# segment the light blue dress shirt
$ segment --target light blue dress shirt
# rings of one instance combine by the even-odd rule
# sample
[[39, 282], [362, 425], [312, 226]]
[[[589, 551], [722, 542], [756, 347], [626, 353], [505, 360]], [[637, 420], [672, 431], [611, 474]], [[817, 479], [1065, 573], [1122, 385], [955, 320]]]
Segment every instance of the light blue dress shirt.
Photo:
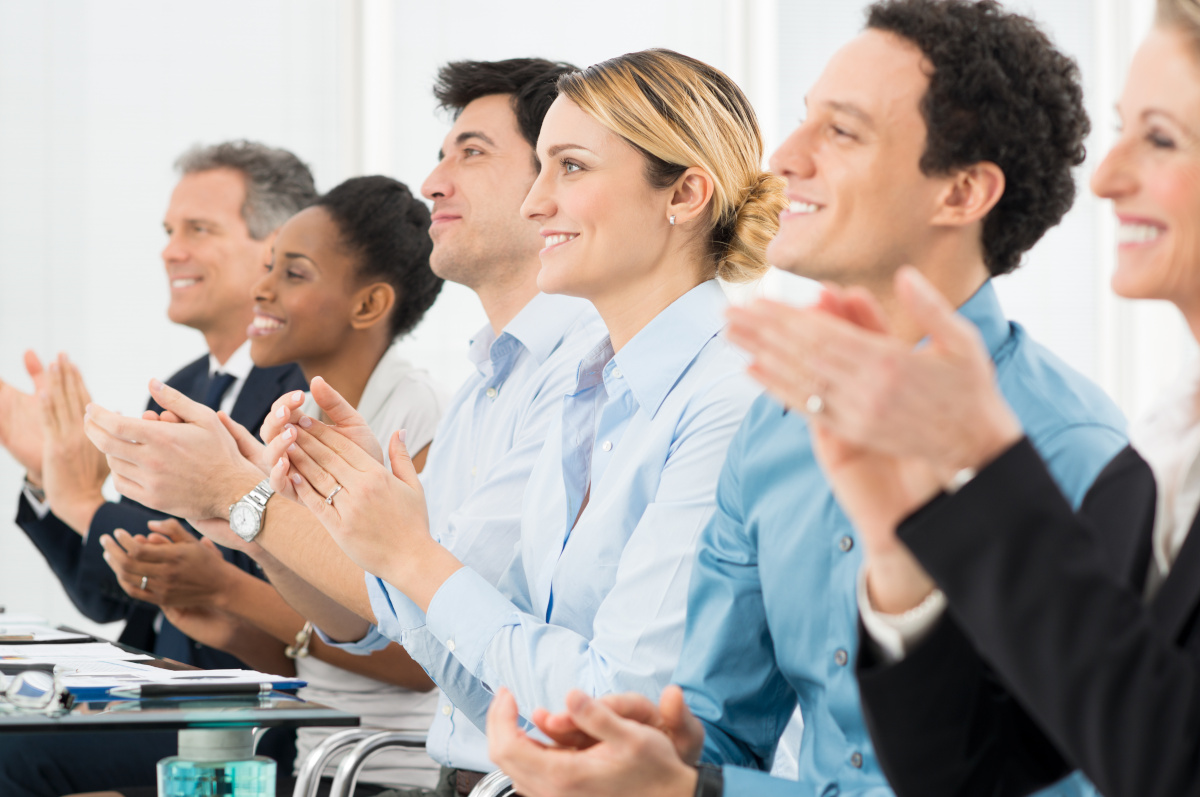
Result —
[[[592, 694], [631, 691], [657, 697], [677, 663], [682, 642], [689, 579], [698, 536], [714, 510], [716, 484], [727, 446], [759, 391], [745, 375], [745, 358], [720, 336], [727, 301], [715, 281], [705, 282], [675, 301], [615, 354], [607, 337], [580, 361], [573, 389], [562, 398], [524, 496], [520, 542], [504, 559], [506, 570], [497, 587], [470, 562], [441, 585], [424, 616], [401, 592], [377, 580], [370, 592], [382, 633], [401, 642], [453, 702], [452, 715], [462, 715], [482, 728], [494, 690], [503, 685], [512, 690], [525, 717], [539, 706], [561, 711], [566, 693], [576, 687]], [[485, 745], [452, 765], [487, 770]]]
[[[812, 453], [805, 418], [764, 397], [755, 404], [731, 445], [718, 490], [718, 509], [701, 538], [690, 591], [685, 644], [674, 680], [683, 686], [689, 706], [706, 725], [704, 760], [725, 765], [725, 793], [731, 797], [785, 795], [890, 795], [863, 721], [854, 669], [858, 640], [856, 580], [862, 557], [857, 534], [835, 501]], [[1020, 326], [1007, 322], [989, 282], [959, 310], [977, 326], [995, 362], [1000, 388], [1067, 496], [1077, 504], [1108, 461], [1125, 445], [1124, 418], [1104, 393], [1029, 338]], [[765, 769], [798, 700], [805, 721], [799, 755], [799, 783], [770, 778]], [[1058, 794], [1092, 793], [1085, 781], [1077, 775], [1052, 788]]]
[[[575, 366], [583, 355], [608, 333], [590, 302], [572, 297], [538, 294], [496, 336], [489, 325], [474, 336], [467, 356], [477, 369], [457, 391], [438, 426], [421, 479], [425, 491], [431, 535], [491, 582], [498, 581], [510, 560], [519, 535], [522, 496], [562, 397], [575, 384]], [[463, 749], [477, 758], [481, 750], [486, 764], [486, 737], [473, 725], [441, 710], [450, 702], [442, 695], [428, 735], [427, 751], [437, 762], [462, 767]], [[338, 647], [362, 653], [384, 647], [391, 641], [375, 628], [360, 642]], [[373, 601], [381, 595], [377, 578], [366, 575]], [[388, 618], [388, 611], [376, 602], [376, 616]]]

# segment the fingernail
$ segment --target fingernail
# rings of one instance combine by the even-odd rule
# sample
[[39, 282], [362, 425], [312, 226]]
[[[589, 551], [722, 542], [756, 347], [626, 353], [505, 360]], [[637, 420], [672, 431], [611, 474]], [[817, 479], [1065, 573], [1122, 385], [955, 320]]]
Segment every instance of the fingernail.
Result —
[[307, 416], [302, 416], [299, 420], [299, 424], [302, 428], [309, 429], [312, 425], [312, 419]]
[[302, 480], [300, 474], [292, 474], [290, 478], [295, 485], [300, 485]]
[[286, 417], [286, 413], [285, 409], [281, 406], [276, 409], [274, 413], [277, 418], [282, 419]]
[[287, 447], [287, 451], [293, 452], [296, 450], [295, 443], [291, 444]]
[[286, 440], [291, 440], [295, 435], [294, 426], [293, 428], [290, 424], [285, 427], [283, 434], [283, 438]]
[[49, 365], [49, 370], [52, 372], [57, 372], [59, 369], [59, 365], [56, 360], [51, 362]]
[[280, 457], [277, 461], [276, 463], [276, 467], [284, 466], [285, 462], [285, 458], [284, 457]]
[[164, 384], [158, 379], [152, 379], [150, 384], [151, 390], [157, 392], [163, 390]]
[[400, 443], [406, 443], [406, 429], [401, 429], [398, 433], [398, 438]]
[[303, 391], [295, 391], [291, 397], [292, 402], [298, 405], [302, 402], [303, 398]]

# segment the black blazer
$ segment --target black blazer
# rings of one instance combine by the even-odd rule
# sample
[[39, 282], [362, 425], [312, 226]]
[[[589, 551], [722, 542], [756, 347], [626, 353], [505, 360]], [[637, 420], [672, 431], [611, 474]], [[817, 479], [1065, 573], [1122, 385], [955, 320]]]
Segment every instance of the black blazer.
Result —
[[1074, 515], [1031, 445], [1025, 440], [993, 462], [956, 495], [939, 497], [904, 522], [899, 535], [946, 593], [950, 610], [929, 637], [896, 666], [882, 666], [862, 644], [858, 671], [864, 708], [883, 769], [899, 795], [1005, 795], [1030, 793], [1078, 767], [1106, 797], [1200, 795], [1200, 539], [1198, 517], [1167, 579], [1149, 604], [1142, 598], [1150, 560], [1156, 490], [1148, 465], [1130, 448], [1119, 453], [1094, 484], [1078, 515]]
[[[159, 611], [155, 606], [130, 598], [120, 587], [113, 572], [103, 559], [99, 538], [121, 527], [132, 533], [145, 533], [147, 521], [168, 517], [127, 498], [104, 504], [94, 515], [86, 541], [51, 513], [40, 520], [22, 493], [16, 521], [40, 551], [79, 611], [96, 622], [127, 621], [119, 641], [156, 654], [205, 668], [232, 668], [245, 666], [229, 654], [193, 642], [164, 619], [160, 632], [154, 632], [153, 623]], [[307, 387], [299, 367], [292, 365], [252, 369], [229, 415], [256, 434], [275, 399], [289, 391]], [[167, 383], [191, 398], [201, 400], [207, 384], [209, 359], [207, 354], [173, 375]], [[221, 547], [225, 559], [250, 573], [258, 574], [253, 561], [244, 554]], [[147, 406], [156, 411], [161, 409], [152, 399]]]

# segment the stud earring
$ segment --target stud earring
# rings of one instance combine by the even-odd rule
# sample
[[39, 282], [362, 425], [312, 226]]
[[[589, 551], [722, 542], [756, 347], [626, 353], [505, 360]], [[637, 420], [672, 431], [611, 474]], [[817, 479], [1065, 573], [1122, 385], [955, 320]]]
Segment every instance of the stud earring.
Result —
[[670, 217], [669, 215], [669, 225], [674, 226], [676, 222], [676, 217], [675, 215], [671, 215]]

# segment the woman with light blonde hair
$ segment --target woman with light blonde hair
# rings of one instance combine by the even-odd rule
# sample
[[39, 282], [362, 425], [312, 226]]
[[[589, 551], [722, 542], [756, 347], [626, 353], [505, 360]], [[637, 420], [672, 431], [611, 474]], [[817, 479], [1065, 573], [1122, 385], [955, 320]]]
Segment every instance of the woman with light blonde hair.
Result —
[[[511, 560], [467, 567], [429, 534], [420, 483], [407, 460], [402, 436], [391, 441], [391, 472], [317, 419], [293, 428], [297, 441], [272, 473], [274, 487], [304, 502], [351, 558], [371, 574], [369, 589], [380, 632], [403, 643], [452, 701], [442, 708], [482, 727], [493, 693], [507, 687], [527, 718], [540, 706], [561, 711], [567, 691], [577, 687], [593, 695], [630, 691], [656, 697], [669, 680], [682, 644], [690, 568], [699, 533], [715, 509], [715, 488], [727, 446], [758, 391], [744, 374], [744, 359], [721, 337], [726, 300], [715, 278], [744, 282], [766, 271], [765, 250], [786, 205], [782, 180], [762, 171], [762, 139], [750, 103], [730, 78], [704, 63], [668, 50], [650, 50], [621, 56], [559, 79], [560, 94], [546, 115], [536, 149], [542, 166], [521, 210], [546, 239], [538, 282], [542, 291], [585, 297], [596, 306], [609, 332], [578, 365], [576, 387], [565, 397], [525, 491], [521, 538]], [[337, 639], [359, 639], [361, 628], [323, 629]], [[489, 768], [483, 758], [467, 769]]]

